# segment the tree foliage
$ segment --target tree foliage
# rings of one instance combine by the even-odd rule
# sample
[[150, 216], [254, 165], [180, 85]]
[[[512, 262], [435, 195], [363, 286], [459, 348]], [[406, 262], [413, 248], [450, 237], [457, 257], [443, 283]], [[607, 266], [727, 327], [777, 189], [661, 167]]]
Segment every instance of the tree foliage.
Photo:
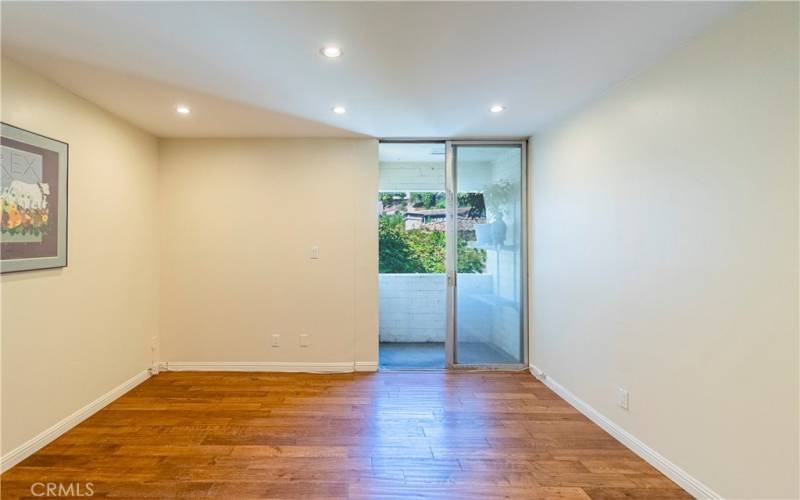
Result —
[[466, 192], [462, 193], [459, 193], [457, 198], [459, 208], [470, 208], [466, 215], [468, 218], [475, 219], [480, 219], [486, 216], [486, 210], [484, 197], [483, 193], [473, 192]]
[[[403, 215], [399, 213], [392, 215], [381, 215], [379, 219], [379, 273], [444, 273], [446, 249], [445, 232], [422, 228], [406, 230]], [[458, 273], [482, 273], [485, 268], [486, 252], [482, 250], [468, 247], [468, 241], [475, 238], [471, 231], [461, 231], [458, 240]]]
[[411, 248], [405, 228], [403, 215], [398, 213], [393, 215], [381, 215], [379, 219], [379, 273], [412, 273], [423, 272], [424, 264]]
[[485, 271], [487, 254], [485, 250], [468, 247], [468, 241], [475, 241], [475, 232], [474, 231], [459, 231], [459, 235], [457, 239], [458, 255], [457, 272], [462, 273], [482, 273]]
[[438, 208], [442, 209], [446, 207], [445, 193], [441, 192], [415, 192], [411, 194], [411, 201], [414, 207], [426, 209]]
[[406, 193], [402, 192], [380, 192], [379, 195], [379, 199], [382, 203], [382, 206], [385, 208], [401, 203], [405, 202]]

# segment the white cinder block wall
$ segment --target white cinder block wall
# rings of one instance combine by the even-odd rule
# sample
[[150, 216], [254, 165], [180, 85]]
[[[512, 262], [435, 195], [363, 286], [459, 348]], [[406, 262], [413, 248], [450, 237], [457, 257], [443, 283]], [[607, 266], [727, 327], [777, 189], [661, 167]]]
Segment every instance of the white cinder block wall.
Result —
[[380, 191], [395, 192], [420, 191], [441, 192], [445, 191], [445, 167], [443, 162], [380, 162], [379, 187]]
[[[423, 274], [384, 274], [379, 276], [380, 308], [380, 340], [386, 342], [444, 342], [446, 334], [446, 275], [437, 273]], [[492, 342], [494, 336], [492, 327], [493, 321], [493, 309], [485, 303], [481, 304], [469, 299], [482, 295], [491, 295], [493, 288], [491, 274], [459, 274], [459, 291], [465, 298], [465, 307], [459, 308], [459, 320], [465, 327], [461, 329], [461, 340], [473, 342]]]
[[385, 342], [444, 342], [446, 329], [446, 274], [389, 274], [385, 273], [379, 275], [379, 287], [380, 341]]

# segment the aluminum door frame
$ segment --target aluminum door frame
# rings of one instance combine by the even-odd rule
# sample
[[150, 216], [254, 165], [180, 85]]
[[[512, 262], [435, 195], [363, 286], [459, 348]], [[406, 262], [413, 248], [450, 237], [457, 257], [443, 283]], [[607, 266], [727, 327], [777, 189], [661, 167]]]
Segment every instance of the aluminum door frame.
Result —
[[[448, 369], [482, 369], [505, 370], [528, 370], [529, 356], [528, 265], [528, 241], [529, 237], [528, 206], [528, 175], [527, 140], [447, 140], [446, 145], [446, 198], [447, 202], [446, 243], [447, 303], [447, 328], [445, 345], [446, 365]], [[503, 364], [498, 363], [476, 364], [456, 363], [457, 277], [457, 151], [460, 146], [471, 147], [516, 146], [520, 148], [521, 199], [520, 270], [520, 333], [522, 337], [520, 358], [522, 362]]]

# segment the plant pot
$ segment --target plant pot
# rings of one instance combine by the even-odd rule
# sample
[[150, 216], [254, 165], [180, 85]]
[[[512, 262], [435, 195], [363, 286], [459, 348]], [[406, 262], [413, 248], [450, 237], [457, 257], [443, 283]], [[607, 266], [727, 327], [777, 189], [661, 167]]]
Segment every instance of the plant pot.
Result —
[[497, 215], [497, 220], [491, 224], [492, 232], [492, 237], [494, 245], [502, 245], [505, 243], [507, 232], [507, 227], [501, 215]]
[[494, 244], [493, 235], [493, 224], [474, 224], [474, 228], [476, 236], [476, 242], [477, 246], [491, 246]]

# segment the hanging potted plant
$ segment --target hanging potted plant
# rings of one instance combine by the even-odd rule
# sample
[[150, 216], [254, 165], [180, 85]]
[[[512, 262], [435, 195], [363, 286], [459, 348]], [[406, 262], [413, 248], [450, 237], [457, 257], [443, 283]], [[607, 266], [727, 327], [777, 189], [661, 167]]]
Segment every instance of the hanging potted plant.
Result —
[[475, 231], [476, 241], [476, 245], [479, 247], [491, 247], [494, 243], [494, 239], [492, 231], [492, 224], [482, 223], [475, 223], [473, 227]]
[[492, 240], [495, 245], [503, 245], [506, 239], [507, 233], [507, 226], [504, 220], [504, 216], [508, 210], [515, 188], [513, 183], [507, 180], [503, 180], [496, 183], [490, 184], [484, 187], [484, 194], [487, 210], [487, 214], [493, 216], [492, 229]]

